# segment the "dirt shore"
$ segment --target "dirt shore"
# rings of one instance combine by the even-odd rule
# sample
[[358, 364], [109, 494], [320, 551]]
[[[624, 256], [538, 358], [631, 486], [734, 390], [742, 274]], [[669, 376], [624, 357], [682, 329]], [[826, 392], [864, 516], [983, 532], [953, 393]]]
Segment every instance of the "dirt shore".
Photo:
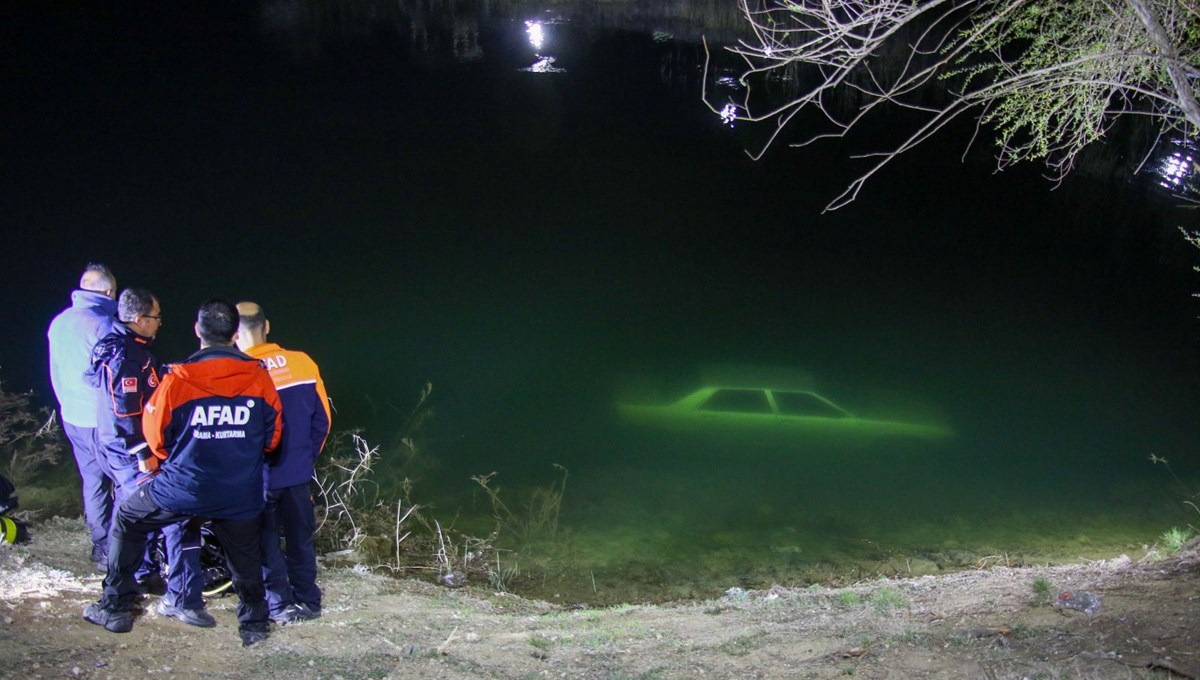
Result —
[[[201, 630], [157, 615], [148, 605], [129, 634], [111, 634], [81, 619], [80, 610], [98, 596], [101, 579], [86, 560], [85, 532], [79, 520], [53, 519], [33, 527], [33, 542], [23, 546], [0, 545], [0, 678], [115, 678], [178, 677], [255, 679], [278, 678], [693, 678], [825, 678], [851, 675], [870, 678], [1200, 678], [1200, 551], [1195, 543], [1179, 556], [1156, 560], [1120, 558], [1067, 566], [986, 569], [908, 579], [881, 579], [842, 588], [732, 590], [714, 600], [656, 605], [631, 604], [600, 609], [554, 605], [472, 587], [453, 590], [418, 580], [388, 578], [360, 569], [322, 569], [326, 611], [319, 620], [277, 628], [266, 642], [242, 649], [236, 635], [235, 598], [223, 597], [209, 603], [219, 626]], [[1053, 605], [1061, 591], [1093, 593], [1101, 599], [1099, 611], [1089, 614]]]

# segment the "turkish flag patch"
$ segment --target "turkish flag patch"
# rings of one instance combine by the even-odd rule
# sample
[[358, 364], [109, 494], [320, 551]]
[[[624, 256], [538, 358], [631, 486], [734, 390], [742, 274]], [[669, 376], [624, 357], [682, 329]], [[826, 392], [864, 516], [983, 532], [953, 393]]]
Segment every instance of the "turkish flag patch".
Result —
[[122, 393], [128, 394], [129, 393], [136, 393], [138, 390], [138, 381], [136, 377], [131, 377], [127, 378], [122, 378], [121, 385]]

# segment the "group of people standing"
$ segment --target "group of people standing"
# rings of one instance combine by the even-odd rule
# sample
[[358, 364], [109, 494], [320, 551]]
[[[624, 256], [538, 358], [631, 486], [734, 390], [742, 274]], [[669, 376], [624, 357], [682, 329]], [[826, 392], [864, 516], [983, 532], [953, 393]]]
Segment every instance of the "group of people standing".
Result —
[[239, 635], [246, 646], [267, 638], [271, 621], [282, 625], [321, 616], [321, 592], [316, 582], [315, 521], [310, 483], [315, 464], [332, 427], [329, 400], [316, 363], [306, 354], [266, 342], [271, 327], [261, 307], [253, 302], [206, 301], [198, 310], [194, 328], [200, 349], [183, 361], [164, 366], [150, 350], [163, 323], [161, 302], [146, 288], [127, 288], [118, 297], [116, 276], [104, 265], [88, 264], [68, 308], [55, 317], [48, 330], [51, 381], [82, 481], [84, 516], [91, 535], [91, 559], [106, 574], [102, 599], [84, 609], [83, 619], [117, 633], [132, 630], [134, 611], [144, 592], [155, 592], [160, 569], [152, 543], [161, 531], [166, 547], [166, 578], [157, 613], [203, 628], [216, 625], [203, 599], [204, 576], [200, 562], [201, 528], [206, 524], [223, 549], [238, 598]]

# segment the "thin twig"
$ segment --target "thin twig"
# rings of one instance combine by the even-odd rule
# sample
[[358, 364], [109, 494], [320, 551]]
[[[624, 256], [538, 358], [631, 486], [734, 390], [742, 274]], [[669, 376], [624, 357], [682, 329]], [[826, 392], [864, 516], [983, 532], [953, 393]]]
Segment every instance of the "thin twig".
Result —
[[457, 625], [451, 632], [445, 641], [440, 645], [436, 648], [436, 652], [440, 655], [446, 655], [446, 649], [451, 642], [455, 637], [458, 629]]

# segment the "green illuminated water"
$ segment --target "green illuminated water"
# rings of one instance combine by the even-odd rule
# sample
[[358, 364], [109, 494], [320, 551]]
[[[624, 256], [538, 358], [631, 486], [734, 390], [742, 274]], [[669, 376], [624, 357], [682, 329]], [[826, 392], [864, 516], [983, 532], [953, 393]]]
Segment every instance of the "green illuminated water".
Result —
[[[384, 478], [414, 476], [414, 498], [462, 531], [490, 532], [490, 506], [471, 476], [491, 473], [515, 507], [569, 470], [556, 533], [524, 540], [502, 535], [517, 590], [572, 602], [711, 597], [727, 588], [1011, 563], [1141, 555], [1163, 530], [1200, 519], [1184, 502], [1200, 490], [1196, 278], [1175, 226], [1192, 219], [1139, 179], [1083, 173], [1053, 193], [1034, 168], [993, 176], [986, 146], [959, 160], [969, 131], [919, 149], [884, 172], [852, 207], [824, 216], [819, 210], [854, 174], [843, 147], [777, 148], [756, 164], [742, 152], [761, 133], [726, 127], [699, 102], [700, 34], [730, 40], [730, 18], [713, 3], [555, 4], [552, 12], [519, 3], [351, 3], [219, 3], [152, 14], [99, 11], [85, 23], [49, 7], [10, 22], [6, 109], [11, 115], [4, 213], [11, 223], [12, 276], [30, 284], [4, 302], [19, 337], [3, 340], [5, 384], [45, 391], [43, 330], [85, 260], [107, 261], [124, 284], [148, 286], [160, 295], [167, 321], [156, 348], [169, 361], [192, 351], [189, 312], [211, 295], [257, 299], [272, 319], [273, 341], [307, 351], [321, 364], [341, 428], [360, 427], [387, 450], [426, 381], [436, 413], [417, 434], [422, 459], [404, 469], [385, 459]], [[620, 399], [666, 400], [702, 386], [713, 369], [761, 380], [803, 374], [840, 406], [945, 420], [957, 436], [937, 447], [807, 448], [745, 436], [689, 438], [621, 426], [615, 415]], [[543, 20], [544, 46], [531, 46], [525, 20]], [[555, 74], [528, 72], [540, 55], [554, 55]]]

